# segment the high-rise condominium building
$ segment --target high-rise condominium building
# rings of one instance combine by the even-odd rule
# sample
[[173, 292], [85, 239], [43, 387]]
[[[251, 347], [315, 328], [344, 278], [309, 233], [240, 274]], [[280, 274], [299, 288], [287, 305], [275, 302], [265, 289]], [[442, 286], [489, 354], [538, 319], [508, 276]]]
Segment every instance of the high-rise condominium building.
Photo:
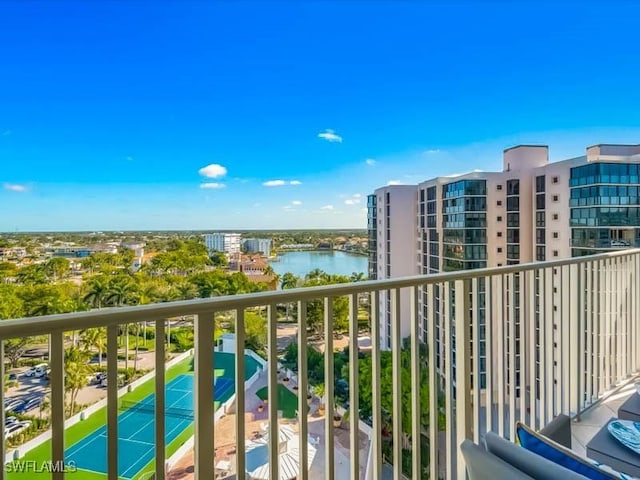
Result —
[[271, 256], [271, 249], [272, 243], [271, 239], [263, 238], [249, 238], [244, 241], [244, 247], [248, 253], [256, 253], [260, 252], [264, 256], [268, 257]]
[[237, 233], [213, 233], [204, 235], [205, 244], [210, 253], [215, 251], [222, 252], [230, 255], [235, 254], [239, 254], [241, 250], [241, 234]]
[[[522, 145], [504, 150], [502, 172], [473, 171], [467, 174], [429, 179], [416, 185], [381, 187], [368, 197], [369, 261], [370, 276], [378, 279], [551, 260], [640, 246], [640, 145], [597, 145], [586, 148], [586, 155], [549, 164], [547, 146]], [[386, 294], [380, 294], [381, 346], [391, 348], [390, 300]], [[424, 335], [428, 313], [437, 316], [444, 303], [435, 291], [435, 305], [426, 305], [425, 295], [420, 297], [419, 314], [420, 330]], [[401, 336], [410, 334], [409, 298], [401, 294]], [[482, 331], [485, 310], [480, 301], [476, 315]], [[519, 327], [519, 305], [514, 305], [516, 332]], [[484, 346], [481, 334], [480, 355], [481, 371], [484, 371], [483, 358]], [[519, 277], [515, 276], [513, 284], [503, 288], [519, 289]], [[436, 359], [438, 366], [442, 352], [438, 345]], [[481, 294], [485, 286], [479, 285]]]

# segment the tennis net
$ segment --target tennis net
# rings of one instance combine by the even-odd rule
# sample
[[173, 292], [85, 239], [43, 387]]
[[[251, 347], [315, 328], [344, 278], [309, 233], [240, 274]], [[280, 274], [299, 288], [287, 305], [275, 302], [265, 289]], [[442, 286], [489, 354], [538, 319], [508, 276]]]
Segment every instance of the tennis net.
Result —
[[[131, 401], [121, 400], [119, 409], [122, 411], [131, 410], [151, 413], [155, 413], [155, 404], [142, 403]], [[194, 413], [192, 409], [187, 409], [175, 407], [165, 407], [165, 415], [189, 419], [194, 419]]]

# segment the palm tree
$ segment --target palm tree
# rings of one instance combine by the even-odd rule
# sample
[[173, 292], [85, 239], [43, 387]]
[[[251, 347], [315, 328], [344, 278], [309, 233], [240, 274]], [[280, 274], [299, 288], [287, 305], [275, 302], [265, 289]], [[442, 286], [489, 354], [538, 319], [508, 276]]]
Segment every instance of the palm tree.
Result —
[[[281, 286], [280, 284], [282, 290], [293, 288], [295, 288], [298, 284], [299, 279], [295, 275], [290, 272], [287, 272], [282, 276], [281, 281]], [[289, 315], [290, 303], [286, 303], [286, 317], [288, 321]]]
[[83, 301], [90, 304], [92, 308], [101, 308], [106, 297], [109, 291], [109, 283], [107, 278], [103, 276], [99, 276], [92, 278], [88, 285], [89, 288], [83, 299]]
[[64, 360], [65, 370], [65, 390], [69, 395], [69, 414], [71, 415], [75, 412], [76, 401], [79, 390], [87, 385], [87, 377], [91, 372], [88, 362], [89, 359], [87, 351], [78, 348], [74, 346], [65, 350], [65, 356]]
[[[110, 287], [109, 293], [106, 299], [106, 302], [112, 305], [118, 306], [123, 306], [134, 301], [137, 290], [137, 286], [128, 278], [123, 278], [113, 282]], [[124, 328], [125, 334], [125, 370], [128, 370], [129, 337], [129, 326], [127, 323]]]
[[96, 348], [98, 351], [99, 366], [102, 366], [102, 356], [103, 352], [106, 347], [106, 331], [104, 327], [99, 328], [92, 328], [84, 330], [81, 334], [81, 340], [85, 348], [85, 349]]
[[42, 402], [40, 403], [39, 410], [39, 417], [41, 420], [44, 413], [49, 411], [50, 407], [50, 394], [47, 394], [42, 397]]
[[350, 281], [353, 282], [357, 282], [366, 280], [366, 275], [362, 272], [353, 272], [350, 277]]

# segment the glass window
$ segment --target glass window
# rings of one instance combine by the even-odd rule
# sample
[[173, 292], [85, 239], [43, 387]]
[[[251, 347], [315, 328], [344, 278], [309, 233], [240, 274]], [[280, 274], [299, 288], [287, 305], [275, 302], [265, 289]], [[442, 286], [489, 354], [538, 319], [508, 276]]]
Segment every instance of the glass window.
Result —
[[554, 202], [558, 202], [559, 200], [559, 196], [557, 195], [553, 195], [552, 199]]
[[519, 209], [519, 197], [515, 196], [513, 197], [507, 197], [507, 211], [518, 211]]
[[545, 177], [546, 176], [542, 175], [536, 177], [536, 192], [538, 193], [545, 192]]
[[545, 194], [539, 194], [537, 195], [536, 196], [536, 209], [539, 210], [544, 210], [545, 208]]
[[508, 180], [507, 183], [507, 195], [519, 195], [519, 182], [518, 178], [513, 180]]

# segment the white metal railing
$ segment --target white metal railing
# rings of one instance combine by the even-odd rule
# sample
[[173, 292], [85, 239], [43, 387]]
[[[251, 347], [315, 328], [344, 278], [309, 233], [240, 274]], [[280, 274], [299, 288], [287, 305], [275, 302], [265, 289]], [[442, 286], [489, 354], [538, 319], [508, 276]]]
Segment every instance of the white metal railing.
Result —
[[[411, 444], [411, 478], [421, 478], [421, 452], [416, 440], [426, 431], [429, 439], [429, 478], [463, 478], [464, 463], [457, 447], [466, 437], [478, 441], [489, 429], [513, 440], [515, 424], [518, 419], [538, 429], [560, 412], [575, 415], [599, 399], [610, 388], [637, 373], [640, 366], [640, 328], [637, 321], [640, 293], [640, 249], [550, 262], [396, 279], [364, 282], [57, 315], [0, 322], [0, 340], [37, 335], [50, 335], [51, 369], [52, 462], [64, 462], [64, 332], [95, 327], [107, 327], [108, 391], [107, 395], [108, 479], [117, 479], [118, 467], [117, 338], [119, 325], [147, 321], [155, 322], [155, 479], [165, 479], [165, 330], [167, 318], [194, 314], [194, 406], [195, 418], [194, 463], [196, 479], [214, 478], [213, 336], [216, 312], [235, 311], [235, 352], [245, 351], [244, 321], [246, 309], [267, 306], [267, 340], [268, 424], [276, 430], [278, 423], [277, 380], [277, 304], [298, 303], [300, 478], [307, 479], [307, 419], [306, 412], [307, 370], [307, 305], [310, 300], [323, 300], [325, 351], [333, 351], [333, 298], [349, 297], [350, 382], [349, 399], [351, 413], [359, 409], [358, 362], [358, 294], [370, 293], [372, 349], [372, 405], [371, 478], [382, 479], [382, 421], [380, 332], [390, 322], [392, 342], [392, 458], [394, 479], [402, 478], [403, 445]], [[334, 376], [333, 355], [325, 355], [325, 390], [326, 404], [324, 452], [324, 477], [329, 480], [335, 478], [335, 433], [332, 421]], [[401, 332], [408, 321], [411, 340], [410, 411], [402, 402]], [[429, 425], [421, 425], [419, 343], [427, 343], [429, 372]], [[360, 479], [358, 415], [350, 414], [350, 479]], [[236, 452], [245, 451], [245, 389], [236, 387]], [[269, 435], [270, 477], [278, 478], [278, 435]], [[245, 356], [235, 355], [236, 386], [244, 385]], [[236, 478], [245, 479], [245, 456], [236, 454]], [[411, 427], [403, 438], [403, 416], [409, 416]], [[409, 304], [403, 304], [401, 292], [409, 290]], [[5, 451], [4, 429], [0, 429], [0, 444]], [[391, 307], [388, 319], [384, 306], [388, 297]], [[65, 472], [54, 472], [53, 479], [64, 479]], [[441, 430], [437, 422], [443, 414], [445, 427]]]

